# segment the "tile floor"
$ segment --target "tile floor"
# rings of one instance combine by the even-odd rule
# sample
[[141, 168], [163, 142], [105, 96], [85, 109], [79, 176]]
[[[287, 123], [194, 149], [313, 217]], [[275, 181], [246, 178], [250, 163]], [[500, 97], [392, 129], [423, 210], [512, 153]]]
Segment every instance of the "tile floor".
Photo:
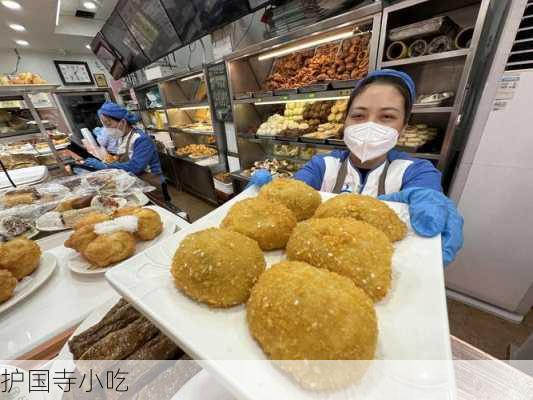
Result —
[[[533, 333], [533, 309], [521, 324], [515, 324], [504, 320], [456, 301], [448, 299], [448, 309], [451, 334], [469, 343], [483, 351], [499, 359], [505, 359], [508, 345], [512, 343], [518, 345], [522, 344], [529, 335]], [[213, 210], [214, 206], [190, 194], [178, 191], [171, 186], [170, 191], [174, 205], [189, 213], [191, 223]]]

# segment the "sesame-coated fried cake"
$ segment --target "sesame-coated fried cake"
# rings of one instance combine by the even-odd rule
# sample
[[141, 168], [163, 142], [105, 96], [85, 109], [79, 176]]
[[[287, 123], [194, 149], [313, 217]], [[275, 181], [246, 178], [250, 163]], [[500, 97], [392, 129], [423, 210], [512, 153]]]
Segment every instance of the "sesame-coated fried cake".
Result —
[[356, 285], [364, 290], [374, 301], [378, 301], [385, 297], [391, 287], [391, 266], [393, 250], [392, 244], [388, 237], [381, 231], [369, 224], [349, 218], [324, 218], [320, 219], [312, 219], [299, 223], [295, 229], [287, 245], [287, 255], [289, 260], [306, 262], [318, 268], [324, 268], [350, 278]]
[[266, 265], [264, 256], [257, 242], [237, 232], [225, 229], [212, 228], [193, 233], [183, 239], [174, 256], [171, 270], [176, 286], [191, 298], [214, 307], [229, 307], [244, 303], [248, 299], [251, 289], [265, 269]]
[[285, 248], [287, 242], [297, 222], [294, 213], [282, 204], [277, 202], [272, 202], [266, 199], [259, 197], [245, 199], [238, 202], [232, 207], [222, 222], [221, 227], [226, 228], [245, 235], [256, 241], [263, 250], [273, 250]]
[[407, 226], [387, 204], [370, 196], [346, 193], [334, 197], [321, 204], [315, 212], [314, 218], [328, 218], [332, 217], [341, 218], [351, 218], [368, 223], [385, 233], [392, 242], [403, 239], [407, 233]]

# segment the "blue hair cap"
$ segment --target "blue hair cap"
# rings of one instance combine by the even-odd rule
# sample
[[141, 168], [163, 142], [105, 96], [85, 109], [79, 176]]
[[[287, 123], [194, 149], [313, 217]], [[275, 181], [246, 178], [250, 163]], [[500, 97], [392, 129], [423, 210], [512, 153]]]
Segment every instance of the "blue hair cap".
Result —
[[124, 119], [131, 124], [135, 124], [140, 119], [136, 115], [131, 113], [125, 108], [115, 103], [110, 101], [105, 101], [102, 105], [98, 111], [98, 116], [104, 115], [115, 119], [120, 120]]
[[369, 80], [373, 78], [386, 77], [393, 77], [399, 79], [405, 86], [408, 90], [410, 95], [411, 104], [415, 104], [416, 100], [416, 89], [415, 84], [411, 76], [404, 72], [391, 69], [380, 69], [382, 70], [377, 70], [370, 73], [364, 78], [358, 82], [357, 87], [358, 88], [366, 84]]

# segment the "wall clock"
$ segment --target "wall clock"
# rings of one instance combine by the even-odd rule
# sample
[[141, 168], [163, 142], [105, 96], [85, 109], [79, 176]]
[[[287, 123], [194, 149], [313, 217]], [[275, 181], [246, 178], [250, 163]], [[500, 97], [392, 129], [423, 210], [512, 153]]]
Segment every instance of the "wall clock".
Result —
[[62, 81], [65, 86], [70, 85], [94, 85], [94, 81], [88, 65], [86, 62], [78, 61], [60, 61], [54, 60], [54, 63]]

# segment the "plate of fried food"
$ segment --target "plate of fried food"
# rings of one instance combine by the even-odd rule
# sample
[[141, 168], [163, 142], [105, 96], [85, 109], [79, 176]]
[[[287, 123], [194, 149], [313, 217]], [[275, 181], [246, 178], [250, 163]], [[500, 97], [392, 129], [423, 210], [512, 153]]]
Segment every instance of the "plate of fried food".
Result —
[[68, 266], [73, 272], [86, 275], [103, 274], [111, 267], [145, 250], [156, 243], [162, 238], [170, 236], [174, 233], [175, 227], [172, 221], [162, 219], [158, 212], [152, 207], [125, 207], [108, 214], [101, 212], [92, 212], [77, 222], [71, 235], [65, 242], [65, 247], [75, 250], [68, 262]]
[[[193, 224], [108, 272], [106, 277], [113, 287], [189, 354], [230, 389], [237, 398], [256, 400], [278, 398], [319, 399], [450, 398], [453, 377], [440, 239], [419, 237], [410, 229], [408, 209], [404, 204], [388, 203], [364, 195], [320, 193], [301, 182], [281, 177], [260, 189], [250, 188]], [[393, 364], [395, 360], [445, 360], [429, 369]], [[161, 254], [156, 263], [152, 254]]]
[[0, 243], [0, 313], [4, 312], [28, 296], [40, 287], [52, 274], [56, 266], [56, 260], [55, 256], [49, 253], [42, 253], [40, 247], [36, 242], [24, 238], [20, 238], [4, 243]]

